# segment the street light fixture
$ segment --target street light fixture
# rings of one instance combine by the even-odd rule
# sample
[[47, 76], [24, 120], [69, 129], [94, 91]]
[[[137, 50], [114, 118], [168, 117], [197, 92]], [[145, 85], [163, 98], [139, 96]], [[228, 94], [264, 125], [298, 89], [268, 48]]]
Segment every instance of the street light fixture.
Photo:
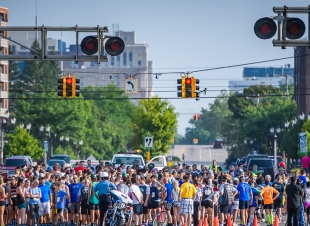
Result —
[[303, 114], [303, 111], [301, 115], [299, 115], [300, 120], [304, 121], [305, 117], [304, 112]]
[[288, 121], [284, 123], [284, 125], [286, 129], [287, 130], [289, 126], [289, 122]]
[[274, 127], [271, 127], [270, 130], [270, 131], [273, 135], [274, 131]]
[[29, 130], [30, 132], [31, 127], [31, 123], [28, 123], [26, 127], [28, 131]]
[[274, 140], [274, 171], [275, 175], [278, 169], [277, 160], [277, 132], [278, 134], [282, 131], [281, 130], [278, 126], [275, 131], [274, 127], [272, 127], [271, 126], [270, 131], [273, 136]]
[[15, 116], [14, 118], [11, 118], [11, 124], [15, 125], [16, 121], [16, 120]]
[[279, 132], [280, 134], [281, 130], [278, 126], [276, 130], [278, 134]]
[[297, 120], [295, 116], [294, 119], [292, 121], [292, 125], [293, 127], [297, 124]]
[[247, 144], [247, 140], [244, 140], [244, 144]]
[[23, 129], [24, 128], [24, 124], [22, 123], [19, 125], [20, 129]]

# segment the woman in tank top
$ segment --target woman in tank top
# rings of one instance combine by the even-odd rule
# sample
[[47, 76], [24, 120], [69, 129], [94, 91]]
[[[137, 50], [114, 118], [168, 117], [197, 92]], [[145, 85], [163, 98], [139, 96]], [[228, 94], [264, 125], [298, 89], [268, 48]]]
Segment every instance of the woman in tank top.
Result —
[[27, 224], [30, 225], [31, 219], [31, 214], [29, 206], [30, 194], [30, 190], [29, 192], [30, 186], [30, 182], [27, 178], [24, 183], [25, 183], [24, 188], [25, 188], [24, 192], [25, 198], [26, 212]]
[[0, 177], [0, 226], [1, 226], [5, 225], [4, 220], [5, 203], [5, 200], [7, 196], [7, 191], [3, 185], [4, 184], [3, 177]]
[[[99, 203], [98, 194], [93, 191], [93, 188], [98, 184], [97, 179], [95, 175], [92, 175], [91, 177], [91, 181], [89, 191], [91, 195], [90, 196], [89, 201], [89, 205], [91, 221], [92, 224], [97, 223], [95, 224], [99, 225], [98, 219], [100, 219], [99, 216], [100, 215], [99, 210]], [[96, 218], [98, 220], [95, 220], [95, 215], [95, 213], [97, 217]]]
[[174, 187], [172, 191], [172, 196], [173, 204], [172, 202], [173, 210], [173, 221], [174, 225], [178, 225], [178, 224], [180, 221], [179, 211], [180, 209], [180, 204], [178, 200], [179, 194], [179, 184], [178, 180], [175, 180], [173, 183], [173, 187]]
[[24, 184], [25, 184], [23, 179], [19, 179], [18, 182], [16, 192], [16, 202], [18, 210], [17, 211], [17, 223], [18, 225], [25, 224], [26, 222], [26, 212], [25, 195], [25, 191]]
[[17, 179], [16, 177], [12, 177], [11, 182], [9, 188], [9, 207], [8, 222], [11, 223], [13, 219], [16, 219], [17, 208], [16, 205], [16, 195], [17, 183]]

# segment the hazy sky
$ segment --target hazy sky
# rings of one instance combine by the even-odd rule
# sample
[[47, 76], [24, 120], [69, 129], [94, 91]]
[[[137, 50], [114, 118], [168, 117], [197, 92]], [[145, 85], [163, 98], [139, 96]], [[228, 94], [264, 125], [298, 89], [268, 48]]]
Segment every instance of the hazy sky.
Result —
[[[186, 72], [206, 68], [210, 68], [259, 61], [277, 58], [293, 56], [293, 47], [285, 50], [272, 46], [272, 39], [262, 40], [256, 37], [253, 31], [254, 24], [259, 18], [277, 15], [272, 10], [273, 6], [307, 6], [310, 1], [279, 0], [275, 1], [267, 0], [218, 0], [214, 1], [208, 0], [123, 0], [110, 1], [96, 0], [37, 0], [37, 10], [39, 25], [52, 26], [98, 26], [108, 26], [112, 34], [112, 24], [119, 24], [119, 30], [136, 31], [136, 43], [148, 43], [149, 60], [154, 62], [154, 72], [182, 71]], [[208, 88], [207, 98], [196, 101], [192, 99], [174, 99], [170, 100], [179, 114], [179, 133], [184, 134], [190, 117], [213, 102], [213, 98], [219, 94], [219, 90], [228, 88], [228, 80], [241, 79], [243, 67], [230, 68], [192, 74], [200, 80], [200, 89]], [[35, 25], [36, 0], [0, 0], [0, 5], [9, 8], [9, 25], [17, 26]], [[154, 80], [154, 92], [161, 97], [177, 97], [177, 87], [176, 80], [180, 75], [163, 75]], [[258, 67], [272, 66], [277, 67], [289, 63], [293, 66], [294, 60], [290, 59], [254, 65]], [[71, 45], [75, 40], [73, 31], [70, 36], [64, 32], [62, 39]], [[60, 39], [60, 32], [51, 33], [49, 37]], [[304, 20], [307, 28], [306, 15], [295, 15]], [[169, 91], [167, 92], [156, 92], [157, 91]]]

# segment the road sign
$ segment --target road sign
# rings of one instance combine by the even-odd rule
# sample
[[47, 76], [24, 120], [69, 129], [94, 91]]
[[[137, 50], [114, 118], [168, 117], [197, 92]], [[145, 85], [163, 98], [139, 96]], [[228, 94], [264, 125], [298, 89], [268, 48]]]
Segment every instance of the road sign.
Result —
[[153, 146], [153, 137], [145, 137], [144, 142], [145, 140], [145, 147], [148, 148], [154, 147]]
[[48, 141], [44, 141], [44, 152], [48, 152]]
[[300, 153], [303, 154], [301, 153], [306, 153], [308, 152], [307, 145], [307, 134], [305, 133], [299, 133], [299, 145]]
[[128, 94], [137, 94], [138, 92], [138, 79], [125, 79], [125, 86], [124, 84], [125, 89], [125, 93]]

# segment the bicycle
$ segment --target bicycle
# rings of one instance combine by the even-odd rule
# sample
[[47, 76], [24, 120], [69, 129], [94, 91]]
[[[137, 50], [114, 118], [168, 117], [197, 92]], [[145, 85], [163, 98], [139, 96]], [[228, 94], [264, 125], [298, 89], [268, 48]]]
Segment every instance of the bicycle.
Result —
[[170, 204], [166, 201], [165, 201], [161, 203], [161, 211], [157, 213], [156, 214], [153, 220], [153, 226], [167, 226], [169, 222], [169, 216], [167, 212], [168, 206], [168, 205], [172, 205]]

